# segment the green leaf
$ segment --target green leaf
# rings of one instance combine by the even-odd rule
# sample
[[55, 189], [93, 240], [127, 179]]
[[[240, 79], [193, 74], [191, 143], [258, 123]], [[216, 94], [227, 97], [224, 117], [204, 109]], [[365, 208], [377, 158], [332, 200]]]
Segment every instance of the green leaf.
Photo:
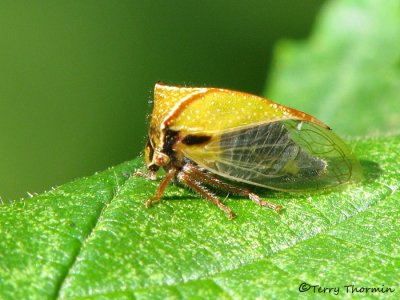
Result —
[[91, 177], [77, 180], [41, 195], [0, 206], [0, 299], [34, 299], [125, 298], [151, 299], [182, 298], [287, 298], [311, 295], [312, 291], [302, 294], [297, 290], [302, 282], [325, 287], [341, 287], [340, 296], [347, 296], [342, 286], [352, 284], [358, 287], [399, 287], [400, 248], [399, 195], [400, 170], [394, 162], [399, 158], [400, 135], [373, 140], [355, 141], [353, 145], [363, 164], [367, 180], [361, 185], [349, 187], [344, 190], [318, 194], [291, 194], [258, 190], [267, 198], [284, 206], [285, 210], [280, 214], [258, 206], [248, 200], [229, 197], [224, 201], [238, 214], [238, 218], [229, 222], [224, 213], [211, 204], [196, 197], [186, 189], [176, 186], [169, 187], [163, 201], [148, 210], [142, 203], [154, 194], [158, 183], [143, 178], [126, 175], [142, 164], [141, 159], [126, 163]]
[[329, 2], [318, 19], [315, 30], [307, 42], [281, 42], [275, 52], [275, 64], [270, 79], [269, 86], [265, 95], [268, 98], [311, 114], [322, 120], [340, 134], [351, 135], [360, 135], [399, 132], [400, 124], [400, 2], [396, 0], [381, 1], [375, 0], [340, 0]]

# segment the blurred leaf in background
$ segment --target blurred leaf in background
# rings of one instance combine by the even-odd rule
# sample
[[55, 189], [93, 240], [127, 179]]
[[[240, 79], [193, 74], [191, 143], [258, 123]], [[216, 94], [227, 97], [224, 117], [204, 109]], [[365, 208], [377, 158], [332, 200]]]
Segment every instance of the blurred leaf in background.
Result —
[[155, 1], [121, 0], [53, 1], [41, 0], [32, 2], [4, 0], [0, 4], [0, 114], [0, 197], [11, 199], [26, 196], [26, 192], [40, 192], [53, 186], [135, 157], [143, 147], [147, 127], [146, 115], [154, 84], [159, 80], [176, 84], [219, 86], [261, 93], [274, 42], [282, 36], [299, 37], [306, 35], [313, 21], [314, 16], [323, 1], [313, 0], [304, 3], [289, 1], [266, 1], [254, 0], [231, 3], [222, 0], [190, 1]]
[[372, 0], [365, 1], [349, 0], [345, 4], [341, 1], [331, 1], [323, 13], [310, 39], [304, 42], [294, 42], [288, 41], [280, 42], [275, 53], [276, 60], [265, 96], [284, 104], [312, 114], [322, 120], [340, 134], [356, 136], [384, 134], [399, 132], [400, 126], [400, 1], [390, 0], [384, 2]]

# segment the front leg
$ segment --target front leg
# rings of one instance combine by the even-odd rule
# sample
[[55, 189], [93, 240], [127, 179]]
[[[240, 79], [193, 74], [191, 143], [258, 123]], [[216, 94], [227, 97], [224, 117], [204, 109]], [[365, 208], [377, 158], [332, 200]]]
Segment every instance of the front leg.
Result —
[[142, 169], [136, 169], [133, 174], [133, 176], [141, 177], [145, 178], [149, 180], [155, 181], [157, 178], [156, 172], [147, 170], [145, 171], [140, 170]]
[[174, 168], [171, 168], [164, 177], [160, 183], [158, 187], [156, 195], [145, 202], [146, 207], [148, 207], [148, 208], [152, 206], [152, 204], [160, 200], [162, 197], [166, 188], [171, 181], [175, 176], [177, 172], [178, 171]]

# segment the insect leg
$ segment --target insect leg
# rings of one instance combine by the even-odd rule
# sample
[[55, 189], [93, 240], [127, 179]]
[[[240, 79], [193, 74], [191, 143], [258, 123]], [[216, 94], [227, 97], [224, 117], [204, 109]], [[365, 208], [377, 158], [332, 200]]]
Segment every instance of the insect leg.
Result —
[[133, 174], [133, 176], [142, 177], [153, 181], [157, 179], [156, 173], [155, 172], [147, 171], [143, 171], [139, 169], [136, 169]]
[[170, 181], [175, 177], [177, 170], [173, 168], [168, 171], [168, 172], [164, 177], [158, 187], [156, 195], [145, 202], [146, 207], [150, 208], [152, 204], [160, 200], [166, 188], [170, 182]]
[[185, 185], [189, 187], [207, 200], [216, 205], [227, 214], [228, 219], [231, 220], [236, 217], [236, 216], [230, 208], [222, 203], [218, 198], [217, 196], [216, 196], [206, 188], [200, 184], [197, 180], [192, 178], [190, 175], [183, 172], [179, 172], [177, 177], [179, 181], [180, 182]]
[[222, 181], [216, 177], [209, 173], [206, 173], [201, 169], [197, 166], [192, 164], [188, 164], [184, 166], [183, 171], [190, 176], [197, 179], [198, 181], [205, 182], [213, 186], [242, 196], [247, 197], [254, 202], [261, 206], [265, 206], [275, 210], [278, 214], [282, 207], [282, 206], [274, 203], [263, 200], [257, 195], [249, 190], [245, 188], [241, 188]]

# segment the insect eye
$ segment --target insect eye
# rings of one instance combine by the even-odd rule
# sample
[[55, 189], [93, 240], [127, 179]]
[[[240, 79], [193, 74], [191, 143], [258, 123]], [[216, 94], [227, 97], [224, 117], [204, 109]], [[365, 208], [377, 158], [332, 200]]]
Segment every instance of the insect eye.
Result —
[[147, 166], [150, 166], [152, 162], [154, 154], [154, 150], [149, 139], [148, 138], [147, 143], [145, 149], [145, 162]]

